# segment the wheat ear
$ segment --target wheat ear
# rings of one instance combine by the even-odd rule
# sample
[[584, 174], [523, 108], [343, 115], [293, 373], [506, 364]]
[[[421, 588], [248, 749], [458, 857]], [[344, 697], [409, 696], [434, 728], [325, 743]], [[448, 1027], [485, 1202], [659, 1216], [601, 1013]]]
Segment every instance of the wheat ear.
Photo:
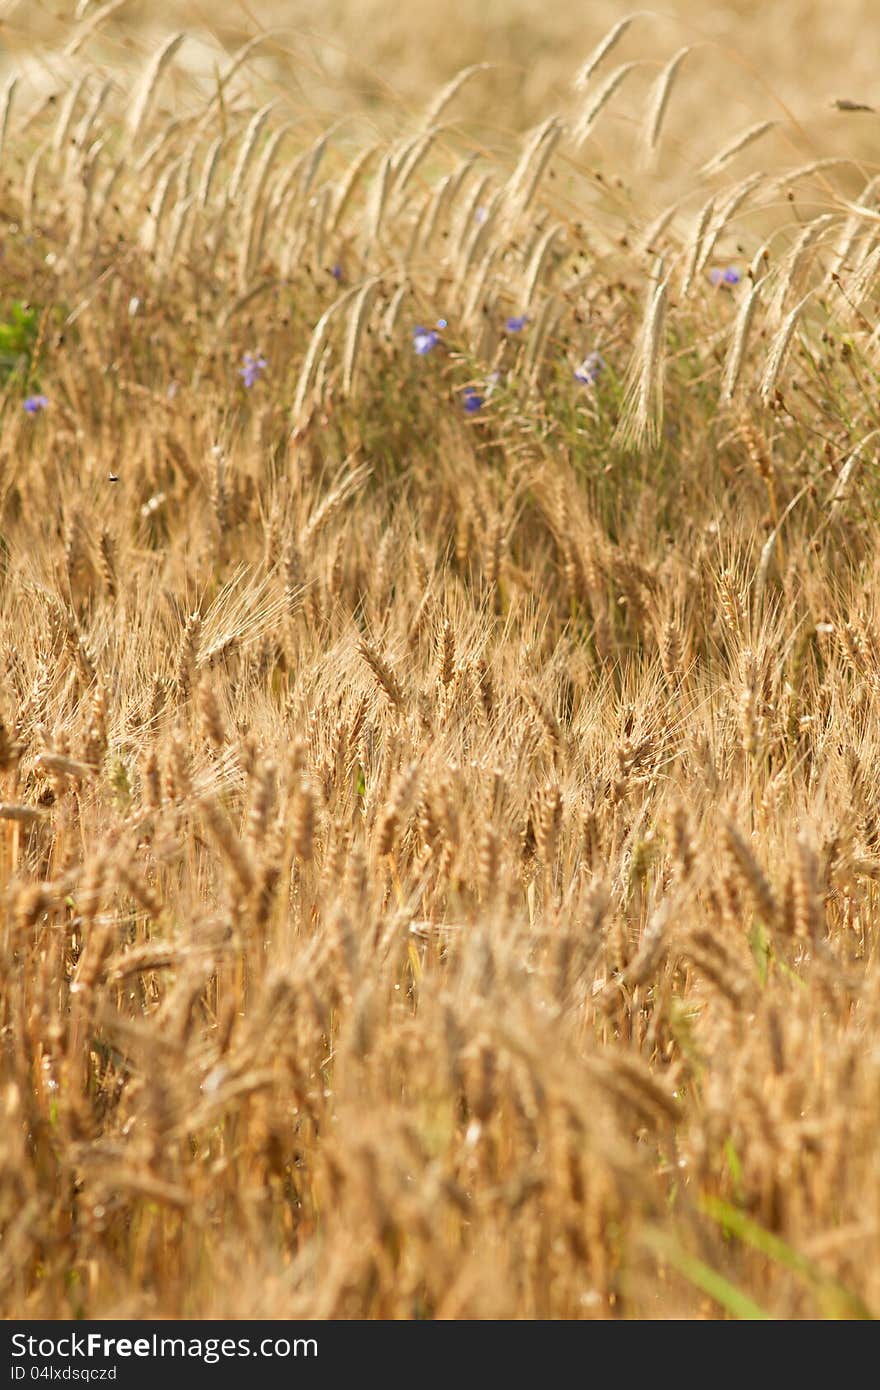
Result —
[[576, 89], [581, 90], [586, 87], [592, 75], [607, 56], [622, 38], [633, 22], [642, 11], [624, 18], [616, 23], [593, 50], [585, 62], [577, 72], [573, 84]]
[[185, 35], [181, 31], [168, 38], [155, 54], [144, 75], [136, 98], [131, 109], [128, 124], [130, 142], [132, 146], [136, 144], [148, 116], [158, 86], [164, 72], [183, 42]]
[[643, 137], [643, 162], [647, 165], [653, 162], [656, 155], [663, 124], [674, 84], [685, 59], [692, 50], [692, 46], [688, 45], [683, 47], [676, 52], [663, 69], [654, 86], [648, 106]]
[[720, 172], [740, 153], [776, 126], [778, 122], [774, 120], [763, 120], [751, 126], [741, 133], [718, 152], [715, 156], [702, 166], [699, 172], [702, 177], [711, 177]]

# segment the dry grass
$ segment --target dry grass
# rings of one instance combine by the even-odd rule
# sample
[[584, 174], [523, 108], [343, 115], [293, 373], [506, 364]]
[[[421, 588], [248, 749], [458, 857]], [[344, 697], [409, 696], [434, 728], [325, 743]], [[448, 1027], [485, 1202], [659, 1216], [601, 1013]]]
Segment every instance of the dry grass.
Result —
[[[639, 47], [639, 19], [608, 49], [591, 33], [568, 89], [519, 142], [477, 147], [454, 113], [487, 74], [475, 70], [371, 134], [304, 128], [249, 51], [220, 63], [214, 84], [183, 77], [169, 31], [135, 71], [103, 52], [81, 4], [53, 93], [25, 76], [0, 108], [4, 153], [0, 437], [0, 857], [5, 887], [0, 918], [0, 1314], [7, 1317], [864, 1317], [880, 1308], [879, 818], [880, 650], [877, 454], [877, 196], [871, 164], [826, 162], [815, 135], [768, 103], [775, 127], [743, 143], [761, 112], [742, 113], [684, 160], [671, 132], [680, 95], [700, 80], [701, 49]], [[616, 109], [628, 147], [637, 182], [617, 176], [595, 134]], [[417, 356], [412, 331], [444, 318], [438, 344]], [[238, 374], [245, 352], [266, 358], [250, 387]], [[837, 112], [857, 148], [866, 115]], [[713, 285], [710, 271], [731, 266], [740, 281]]]

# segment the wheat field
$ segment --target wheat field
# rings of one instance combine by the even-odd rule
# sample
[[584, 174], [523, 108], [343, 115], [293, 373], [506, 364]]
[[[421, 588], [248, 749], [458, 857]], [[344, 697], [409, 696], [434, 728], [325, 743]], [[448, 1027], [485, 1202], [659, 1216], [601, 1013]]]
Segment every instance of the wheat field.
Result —
[[9, 1318], [559, 1319], [872, 1318], [880, 1309], [880, 724], [880, 330], [880, 187], [868, 4], [780, 4], [766, 22], [750, 3], [630, 14], [621, 4], [471, 7], [414, 5], [397, 20], [369, 0], [341, 0], [316, 23], [305, 5], [156, 4], [69, 2], [56, 9], [0, 4], [0, 1315]]

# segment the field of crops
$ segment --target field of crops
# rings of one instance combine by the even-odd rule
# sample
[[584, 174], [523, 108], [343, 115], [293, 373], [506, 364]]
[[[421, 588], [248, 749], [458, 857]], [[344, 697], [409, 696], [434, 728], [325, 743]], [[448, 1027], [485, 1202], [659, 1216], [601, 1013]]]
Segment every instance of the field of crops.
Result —
[[614, 4], [412, 4], [398, 16], [371, 0], [313, 5], [60, 0], [55, 9], [0, 1], [0, 1315], [4, 1318], [866, 1318], [880, 1312], [880, 395], [880, 168], [874, 3], [673, 4], [664, 17]]

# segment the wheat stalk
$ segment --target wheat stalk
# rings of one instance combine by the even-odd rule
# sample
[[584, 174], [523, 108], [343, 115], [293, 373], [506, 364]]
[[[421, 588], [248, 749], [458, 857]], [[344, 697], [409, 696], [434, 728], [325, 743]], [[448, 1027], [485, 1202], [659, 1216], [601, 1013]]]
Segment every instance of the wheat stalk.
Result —
[[342, 385], [343, 395], [348, 396], [352, 393], [358, 352], [364, 328], [370, 313], [378, 282], [378, 276], [365, 283], [353, 301], [349, 314], [343, 357], [343, 368]]
[[756, 281], [750, 285], [747, 292], [743, 298], [738, 311], [731, 344], [723, 367], [721, 397], [723, 401], [729, 402], [733, 399], [741, 374], [747, 348], [751, 326], [763, 281]]
[[768, 306], [768, 315], [771, 320], [776, 322], [780, 320], [785, 303], [800, 268], [811, 250], [830, 227], [836, 223], [835, 214], [823, 214], [807, 224], [779, 266], [776, 276], [777, 282]]
[[313, 385], [321, 352], [324, 348], [327, 332], [331, 321], [354, 296], [358, 291], [355, 287], [342, 294], [319, 319], [312, 334], [297, 384], [291, 415], [295, 426], [303, 421], [306, 402]]
[[774, 120], [762, 120], [749, 127], [725, 146], [720, 151], [701, 167], [700, 174], [703, 178], [713, 177], [721, 172], [738, 155], [779, 124]]
[[813, 296], [814, 291], [809, 291], [788, 314], [772, 340], [759, 389], [763, 403], [768, 406], [774, 397], [779, 376], [796, 326], [806, 305]]
[[105, 4], [99, 6], [75, 32], [64, 48], [64, 56], [70, 58], [75, 57], [102, 25], [127, 4], [127, 0], [106, 0]]
[[259, 138], [277, 103], [273, 100], [255, 112], [247, 126], [240, 145], [237, 159], [226, 190], [226, 199], [229, 204], [234, 204], [237, 200], [245, 181], [250, 163], [254, 155]]
[[685, 46], [678, 50], [668, 62], [658, 77], [651, 94], [647, 109], [643, 137], [644, 163], [650, 163], [655, 157], [672, 90], [685, 59], [692, 50], [692, 46]]
[[52, 152], [57, 157], [62, 149], [66, 147], [69, 141], [70, 131], [76, 109], [81, 97], [87, 86], [89, 74], [85, 72], [80, 75], [79, 81], [73, 84], [60, 108], [51, 145]]
[[536, 130], [527, 144], [506, 188], [505, 198], [510, 224], [527, 210], [533, 199], [542, 176], [563, 134], [563, 126], [558, 117], [551, 117]]
[[738, 184], [721, 203], [714, 221], [705, 236], [696, 267], [697, 272], [704, 270], [710, 259], [721, 236], [740, 209], [751, 196], [764, 182], [764, 174], [759, 173], [749, 176]]
[[370, 251], [378, 238], [386, 208], [390, 190], [393, 165], [393, 154], [389, 151], [382, 160], [370, 193], [365, 229], [365, 251]]
[[633, 22], [635, 18], [639, 17], [639, 13], [628, 16], [617, 22], [598, 44], [576, 74], [574, 81], [575, 89], [582, 90], [587, 86], [592, 75], [611, 51], [622, 38]]
[[622, 84], [629, 75], [643, 64], [638, 61], [630, 61], [619, 66], [611, 72], [599, 89], [592, 95], [572, 127], [571, 138], [576, 148], [582, 146], [591, 134], [598, 117]]
[[129, 113], [128, 126], [130, 144], [133, 148], [137, 143], [147, 120], [159, 84], [164, 73], [183, 42], [185, 35], [180, 32], [169, 37], [159, 48], [145, 71]]
[[9, 128], [16, 90], [19, 80], [18, 75], [14, 72], [7, 79], [0, 94], [0, 156], [2, 156]]
[[704, 205], [697, 216], [690, 240], [690, 246], [681, 285], [681, 294], [684, 298], [689, 292], [698, 269], [705, 261], [704, 246], [709, 226], [715, 207], [715, 199], [713, 195]]
[[488, 63], [477, 63], [465, 67], [443, 86], [429, 104], [422, 118], [422, 126], [427, 131], [431, 131], [437, 124], [451, 103], [468, 81], [477, 74], [492, 70], [492, 65]]
[[616, 432], [616, 437], [624, 447], [633, 448], [646, 444], [654, 448], [659, 440], [663, 411], [663, 352], [668, 292], [668, 279], [659, 277], [651, 292], [642, 326], [638, 350], [634, 356], [625, 396], [621, 420]]
[[523, 309], [531, 307], [535, 295], [543, 276], [555, 242], [564, 230], [560, 224], [552, 224], [540, 238], [531, 256], [524, 279], [522, 302]]
[[329, 230], [334, 233], [341, 226], [358, 186], [362, 180], [367, 169], [375, 157], [378, 147], [371, 145], [360, 151], [351, 163], [339, 186]]
[[869, 432], [848, 455], [838, 474], [827, 501], [833, 509], [839, 507], [846, 499], [851, 487], [853, 478], [866, 448], [878, 435], [879, 431], [875, 430]]

